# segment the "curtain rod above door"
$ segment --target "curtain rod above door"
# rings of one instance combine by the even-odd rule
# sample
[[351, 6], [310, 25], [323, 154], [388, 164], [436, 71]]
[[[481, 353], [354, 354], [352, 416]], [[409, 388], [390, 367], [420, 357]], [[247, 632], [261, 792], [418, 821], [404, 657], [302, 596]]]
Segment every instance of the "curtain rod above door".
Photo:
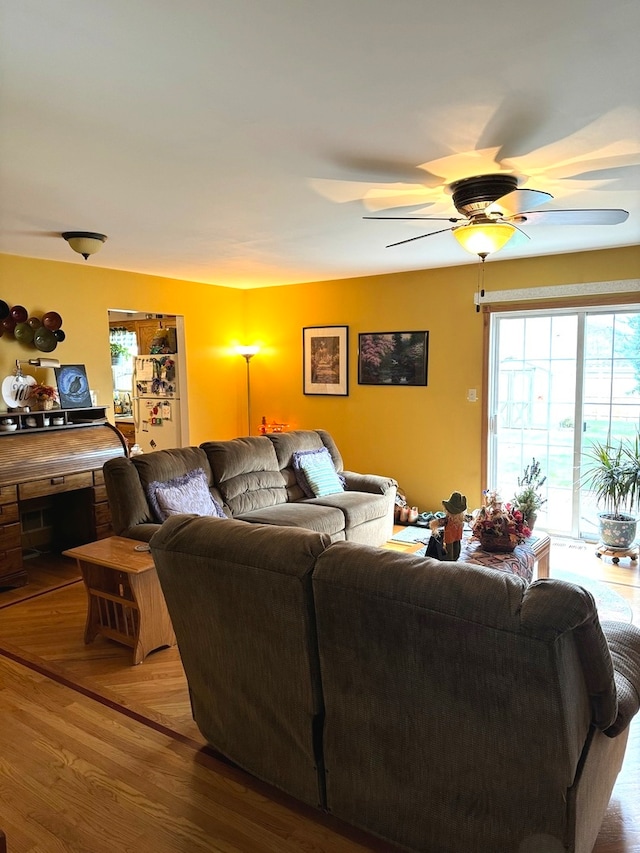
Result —
[[640, 301], [640, 279], [579, 283], [564, 285], [556, 285], [517, 289], [492, 291], [484, 291], [484, 295], [474, 293], [474, 305], [483, 305], [510, 302], [526, 302], [536, 300], [548, 300], [566, 298], [571, 298], [620, 293], [636, 293]]

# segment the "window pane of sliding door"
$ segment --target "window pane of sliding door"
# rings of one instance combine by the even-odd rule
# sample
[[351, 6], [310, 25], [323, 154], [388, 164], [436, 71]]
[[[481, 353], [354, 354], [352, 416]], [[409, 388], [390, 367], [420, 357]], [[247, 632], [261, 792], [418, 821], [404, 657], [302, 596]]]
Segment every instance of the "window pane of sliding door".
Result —
[[510, 499], [516, 490], [518, 477], [535, 456], [548, 478], [544, 486], [547, 502], [540, 511], [537, 524], [551, 533], [598, 540], [598, 510], [592, 495], [581, 488], [582, 472], [586, 462], [584, 453], [595, 442], [612, 442], [635, 437], [640, 429], [640, 311], [634, 306], [630, 308], [493, 314], [491, 320], [491, 352], [489, 402], [489, 488], [497, 488], [504, 500]]
[[489, 488], [497, 488], [504, 500], [509, 500], [517, 488], [517, 479], [535, 457], [548, 477], [543, 489], [547, 501], [538, 514], [537, 525], [547, 530], [568, 535], [572, 528], [573, 508], [572, 504], [574, 459], [577, 319], [574, 314], [554, 314], [492, 315], [493, 363], [493, 389], [490, 393], [491, 422], [489, 460]]
[[[583, 438], [582, 449], [587, 451], [594, 442], [603, 443], [635, 438], [640, 428], [640, 312], [634, 311], [587, 314], [585, 322]], [[583, 488], [580, 493], [580, 534], [591, 539], [598, 537], [598, 509], [592, 495]]]

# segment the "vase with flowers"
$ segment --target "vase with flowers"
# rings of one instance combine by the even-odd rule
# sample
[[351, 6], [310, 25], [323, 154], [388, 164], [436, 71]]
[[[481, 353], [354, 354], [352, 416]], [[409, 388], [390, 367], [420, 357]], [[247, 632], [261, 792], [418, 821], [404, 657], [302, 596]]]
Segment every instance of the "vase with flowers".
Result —
[[37, 384], [31, 387], [29, 398], [34, 400], [37, 408], [44, 411], [51, 410], [54, 406], [58, 399], [58, 394], [57, 389], [52, 386], [41, 384]]
[[516, 546], [530, 536], [531, 532], [525, 521], [521, 511], [509, 503], [504, 504], [496, 491], [488, 491], [484, 493], [485, 503], [478, 512], [473, 523], [472, 530], [473, 536], [479, 540], [483, 550], [491, 552], [512, 552]]

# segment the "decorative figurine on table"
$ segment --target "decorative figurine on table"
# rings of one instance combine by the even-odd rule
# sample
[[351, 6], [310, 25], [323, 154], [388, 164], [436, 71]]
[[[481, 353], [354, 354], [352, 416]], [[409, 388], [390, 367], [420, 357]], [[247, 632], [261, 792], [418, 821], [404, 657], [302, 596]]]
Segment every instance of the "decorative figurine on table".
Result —
[[466, 496], [455, 490], [448, 500], [443, 500], [442, 504], [446, 514], [444, 518], [435, 518], [430, 523], [431, 530], [435, 534], [439, 527], [444, 527], [444, 534], [443, 539], [447, 561], [456, 561], [459, 557], [461, 550], [461, 542], [463, 535], [463, 528], [467, 506]]

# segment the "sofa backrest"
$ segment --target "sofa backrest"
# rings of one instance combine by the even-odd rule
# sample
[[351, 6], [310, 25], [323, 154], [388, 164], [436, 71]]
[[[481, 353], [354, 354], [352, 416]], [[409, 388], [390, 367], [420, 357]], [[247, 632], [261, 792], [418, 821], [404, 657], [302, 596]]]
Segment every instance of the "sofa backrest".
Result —
[[[147, 539], [152, 535], [153, 529], [147, 525], [156, 525], [158, 521], [149, 502], [148, 493], [149, 484], [155, 481], [167, 482], [199, 468], [203, 469], [211, 486], [212, 475], [206, 454], [199, 447], [185, 447], [166, 450], [161, 450], [128, 458], [120, 458], [108, 461], [103, 468], [114, 532], [118, 535]], [[219, 498], [213, 489], [214, 497]]]
[[294, 453], [298, 451], [311, 451], [327, 447], [337, 472], [343, 472], [343, 461], [340, 453], [331, 435], [326, 430], [296, 430], [285, 433], [270, 433], [266, 437], [272, 444], [275, 450], [280, 470], [285, 482], [289, 501], [295, 501], [304, 499], [305, 495], [298, 483], [294, 470], [293, 459]]
[[287, 528], [206, 517], [182, 516], [169, 518], [151, 540], [151, 550], [173, 624], [189, 686], [194, 718], [208, 742], [241, 767], [314, 807], [323, 803], [320, 740], [323, 711], [311, 583], [311, 574], [319, 554], [330, 544], [330, 537], [300, 528]]
[[468, 853], [528, 849], [522, 840], [544, 828], [553, 839], [569, 838], [566, 805], [591, 725], [605, 730], [615, 719], [617, 702], [612, 663], [591, 594], [568, 583], [547, 580], [528, 585], [518, 577], [470, 565], [442, 562], [340, 541], [319, 556], [313, 579], [325, 712], [324, 741], [327, 805], [334, 815], [417, 850], [464, 850]]
[[211, 483], [211, 471], [206, 454], [199, 447], [183, 447], [174, 449], [160, 450], [131, 457], [131, 462], [137, 471], [143, 491], [146, 493], [151, 482], [160, 482], [164, 483], [191, 472], [199, 468], [204, 469], [208, 479]]
[[239, 438], [223, 441], [209, 441], [200, 445], [209, 461], [215, 486], [219, 491], [225, 504], [234, 516], [271, 506], [287, 502], [287, 493], [273, 445], [264, 436]]

